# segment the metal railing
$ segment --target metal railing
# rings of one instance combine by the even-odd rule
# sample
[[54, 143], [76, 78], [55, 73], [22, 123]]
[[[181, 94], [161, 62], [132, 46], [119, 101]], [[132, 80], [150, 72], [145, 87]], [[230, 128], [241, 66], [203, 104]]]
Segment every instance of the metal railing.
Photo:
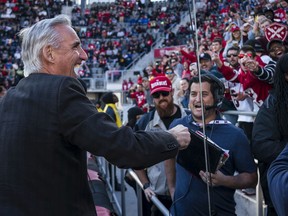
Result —
[[[115, 176], [114, 167], [112, 164], [111, 173], [112, 176], [111, 177], [108, 169], [109, 163], [110, 162], [107, 162], [105, 158], [101, 157], [95, 157], [95, 159], [99, 167], [100, 172], [104, 174], [105, 181], [108, 188], [108, 191], [110, 196], [110, 200], [118, 214], [121, 215], [125, 215], [125, 210], [124, 212], [121, 210], [125, 209], [125, 205], [123, 209], [123, 200], [122, 201], [122, 207], [115, 193]], [[121, 179], [121, 193], [124, 194], [125, 192], [124, 180], [122, 183], [122, 177]], [[124, 170], [120, 170], [123, 172], [123, 181], [124, 179]], [[124, 200], [125, 202], [125, 197]]]
[[[128, 170], [129, 173], [133, 178], [136, 181], [137, 185], [137, 199], [141, 200], [143, 198], [142, 195], [141, 190], [145, 190], [143, 188], [143, 186], [136, 173], [131, 169]], [[164, 216], [169, 216], [169, 212], [167, 208], [163, 205], [155, 195], [151, 195], [153, 196], [150, 198], [153, 203], [161, 212]], [[142, 203], [141, 201], [140, 204], [138, 200], [138, 212], [138, 216], [142, 216], [142, 211], [140, 211], [139, 210], [140, 209], [142, 210]], [[141, 205], [140, 208], [139, 206], [140, 205]]]
[[254, 117], [257, 115], [257, 112], [242, 111], [230, 110], [229, 111], [221, 112], [224, 114], [239, 115], [255, 116]]
[[[106, 158], [100, 157], [95, 157], [99, 166], [99, 168], [100, 172], [104, 174], [105, 182], [106, 182], [108, 191], [110, 196], [110, 200], [118, 214], [124, 216], [126, 215], [126, 203], [125, 192], [124, 173], [124, 169], [120, 169], [121, 183], [121, 205], [116, 195], [115, 190], [115, 178], [114, 165], [112, 165], [111, 172], [111, 177], [108, 168], [109, 162], [104, 159]], [[141, 182], [136, 174], [132, 169], [128, 169], [129, 174], [131, 175], [136, 182], [137, 190], [138, 216], [142, 216], [142, 195], [141, 190], [143, 190], [143, 186]], [[161, 211], [164, 216], [169, 216], [169, 212], [167, 208], [162, 204], [156, 196], [151, 196], [151, 200], [156, 207]]]

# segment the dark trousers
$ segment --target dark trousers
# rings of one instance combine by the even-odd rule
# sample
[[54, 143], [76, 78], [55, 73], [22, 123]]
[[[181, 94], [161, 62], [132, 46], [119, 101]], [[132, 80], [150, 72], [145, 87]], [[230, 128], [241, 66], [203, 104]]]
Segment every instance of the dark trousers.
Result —
[[[162, 204], [169, 210], [172, 204], [172, 200], [170, 196], [157, 195], [157, 197]], [[151, 206], [151, 216], [163, 216], [163, 215], [159, 209], [153, 204]]]
[[[143, 216], [163, 216], [163, 215], [159, 209], [154, 205], [152, 201], [150, 202], [148, 202], [143, 191], [142, 192], [142, 212]], [[172, 198], [171, 200], [170, 196], [165, 196], [157, 195], [158, 200], [169, 210], [172, 204]]]

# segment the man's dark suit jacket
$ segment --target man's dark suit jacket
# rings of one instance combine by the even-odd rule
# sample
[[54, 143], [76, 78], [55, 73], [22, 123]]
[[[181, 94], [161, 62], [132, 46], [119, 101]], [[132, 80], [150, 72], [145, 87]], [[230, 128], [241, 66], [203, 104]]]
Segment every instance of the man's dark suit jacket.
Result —
[[16, 87], [11, 88], [0, 102], [0, 216], [85, 216], [96, 215], [95, 209], [87, 181], [87, 170], [86, 151], [99, 156], [103, 156], [112, 163], [120, 167], [143, 168], [176, 155], [178, 150], [178, 144], [171, 134], [164, 132], [151, 133], [143, 132], [134, 133], [130, 127], [123, 127], [119, 129], [107, 114], [98, 112], [86, 96], [83, 87], [76, 78], [38, 73], [29, 76], [21, 80]]

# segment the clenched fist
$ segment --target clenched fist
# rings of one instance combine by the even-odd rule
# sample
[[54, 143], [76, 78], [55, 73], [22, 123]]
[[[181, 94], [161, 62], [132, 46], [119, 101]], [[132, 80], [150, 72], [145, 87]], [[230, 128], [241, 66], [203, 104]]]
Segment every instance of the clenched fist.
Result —
[[184, 125], [178, 125], [167, 131], [170, 133], [175, 137], [178, 142], [180, 146], [180, 150], [187, 148], [191, 140], [190, 134], [188, 128], [183, 126]]

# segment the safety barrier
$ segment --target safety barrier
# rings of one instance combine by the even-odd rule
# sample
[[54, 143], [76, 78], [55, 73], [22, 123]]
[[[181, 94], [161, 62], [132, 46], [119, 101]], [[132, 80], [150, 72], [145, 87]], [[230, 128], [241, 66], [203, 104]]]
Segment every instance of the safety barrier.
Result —
[[[120, 205], [120, 203], [115, 193], [115, 176], [114, 167], [112, 164], [111, 175], [112, 175], [111, 177], [108, 168], [109, 163], [102, 157], [95, 157], [96, 163], [98, 164], [100, 172], [102, 173], [104, 178], [105, 178], [105, 182], [107, 186], [107, 191], [114, 208], [118, 215], [126, 215], [124, 214], [126, 213], [121, 210], [126, 208]], [[121, 170], [121, 172], [123, 172], [123, 179], [122, 176], [121, 174], [121, 193], [123, 194], [125, 193], [124, 176], [124, 170]], [[122, 199], [122, 204], [125, 203]]]
[[[112, 165], [111, 173], [111, 177], [108, 168], [109, 162], [107, 161], [102, 157], [95, 157], [96, 161], [96, 162], [99, 166], [99, 170], [103, 175], [105, 179], [105, 182], [107, 186], [108, 193], [110, 197], [111, 203], [112, 203], [114, 207], [116, 212], [120, 215], [125, 216], [126, 214], [125, 190], [124, 175], [124, 169], [120, 169], [121, 183], [121, 205], [116, 195], [115, 190], [115, 177], [114, 166]], [[136, 182], [137, 188], [137, 194], [138, 212], [138, 216], [142, 216], [142, 195], [141, 190], [143, 190], [143, 186], [141, 182], [136, 174], [132, 169], [128, 169], [129, 174], [131, 175]], [[162, 204], [156, 196], [151, 196], [151, 200], [157, 208], [161, 211], [164, 216], [169, 216], [169, 212], [166, 207]]]
[[[141, 190], [143, 190], [143, 186], [141, 182], [135, 172], [131, 169], [128, 170], [129, 173], [133, 178], [136, 182], [137, 184], [137, 199], [140, 200], [143, 198], [142, 195]], [[164, 216], [169, 216], [169, 211], [167, 209], [159, 200], [155, 195], [151, 195], [153, 196], [150, 198], [153, 203], [161, 212]], [[139, 203], [139, 200], [138, 202], [138, 216], [142, 216], [142, 211], [139, 211], [139, 209], [142, 209], [142, 206], [139, 206], [139, 204], [142, 205], [142, 202]]]

